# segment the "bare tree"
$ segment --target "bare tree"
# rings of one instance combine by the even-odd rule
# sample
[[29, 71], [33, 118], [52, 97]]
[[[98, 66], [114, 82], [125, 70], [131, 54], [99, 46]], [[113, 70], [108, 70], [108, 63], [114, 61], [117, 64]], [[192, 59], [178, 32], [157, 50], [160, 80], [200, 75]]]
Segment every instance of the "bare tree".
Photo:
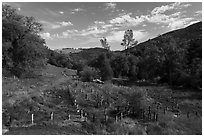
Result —
[[104, 37], [101, 39], [100, 40], [102, 47], [108, 50], [110, 50], [110, 47], [108, 43], [106, 38]]

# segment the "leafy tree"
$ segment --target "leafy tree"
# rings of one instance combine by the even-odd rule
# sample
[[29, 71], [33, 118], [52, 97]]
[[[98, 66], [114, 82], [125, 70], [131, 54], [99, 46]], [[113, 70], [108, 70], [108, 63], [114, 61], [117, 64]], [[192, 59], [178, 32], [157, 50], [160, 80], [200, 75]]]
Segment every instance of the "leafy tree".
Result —
[[85, 66], [82, 71], [79, 72], [79, 76], [80, 76], [82, 81], [87, 82], [89, 82], [94, 81], [92, 80], [98, 77], [98, 72], [95, 68], [87, 66]]
[[130, 80], [137, 80], [138, 78], [137, 74], [138, 76], [138, 68], [137, 64], [138, 66], [138, 61], [139, 61], [137, 57], [133, 56], [129, 56], [128, 58], [128, 62], [129, 66], [128, 76]]
[[111, 61], [111, 66], [113, 70], [114, 76], [117, 77], [123, 76], [127, 76], [129, 70], [128, 61], [127, 57], [122, 54], [118, 54], [120, 55], [116, 55]]
[[40, 37], [38, 33], [43, 30], [42, 29], [42, 25], [41, 24], [36, 22], [33, 17], [25, 17], [21, 15], [18, 14], [15, 9], [10, 6], [6, 5], [2, 5], [2, 29], [3, 61], [3, 67], [7, 67], [7, 69], [10, 69], [13, 73], [14, 74], [19, 77], [25, 72], [32, 72], [33, 69], [37, 67], [43, 66], [45, 64], [45, 60], [47, 47], [43, 46], [45, 45], [45, 40]]
[[121, 45], [124, 46], [124, 47], [126, 51], [126, 55], [127, 53], [129, 48], [137, 44], [139, 42], [135, 41], [135, 39], [133, 37], [133, 31], [129, 29], [130, 30], [126, 30], [124, 34], [124, 39], [122, 41]]
[[113, 72], [111, 67], [110, 62], [106, 55], [107, 54], [102, 54], [97, 57], [99, 58], [94, 59], [89, 65], [96, 68], [100, 70], [100, 73], [101, 79], [105, 81], [106, 80], [111, 80], [113, 75]]

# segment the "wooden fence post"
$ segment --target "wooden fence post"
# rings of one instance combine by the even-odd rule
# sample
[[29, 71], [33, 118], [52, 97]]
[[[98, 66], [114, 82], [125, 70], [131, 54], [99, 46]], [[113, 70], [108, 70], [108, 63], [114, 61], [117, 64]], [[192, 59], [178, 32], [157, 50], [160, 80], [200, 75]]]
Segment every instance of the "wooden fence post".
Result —
[[88, 100], [88, 94], [86, 92], [85, 96], [85, 100]]
[[74, 101], [74, 106], [76, 106], [77, 105], [76, 98]]
[[156, 113], [154, 111], [153, 115], [153, 119], [155, 122], [156, 118]]
[[83, 117], [83, 110], [80, 110], [80, 116], [82, 120]]
[[51, 112], [51, 120], [53, 120], [54, 114], [55, 113]]
[[85, 121], [87, 121], [87, 113], [84, 113]]
[[187, 118], [191, 117], [190, 116], [190, 113], [188, 111], [187, 113]]
[[31, 117], [32, 125], [34, 124], [34, 116], [33, 112]]
[[118, 118], [116, 114], [115, 120], [116, 124], [118, 122]]
[[121, 114], [121, 121], [123, 118], [123, 113], [121, 111], [120, 116]]
[[95, 114], [93, 114], [93, 122], [95, 122]]
[[120, 107], [118, 105], [117, 107], [117, 111], [119, 112], [120, 111]]
[[156, 114], [156, 116], [155, 120], [158, 121], [158, 114]]
[[76, 107], [78, 111], [79, 108], [79, 105], [77, 103]]
[[195, 115], [198, 116], [198, 112], [196, 110]]
[[69, 113], [68, 118], [68, 120], [71, 120], [71, 115]]
[[148, 120], [151, 120], [151, 107], [149, 105], [148, 112]]

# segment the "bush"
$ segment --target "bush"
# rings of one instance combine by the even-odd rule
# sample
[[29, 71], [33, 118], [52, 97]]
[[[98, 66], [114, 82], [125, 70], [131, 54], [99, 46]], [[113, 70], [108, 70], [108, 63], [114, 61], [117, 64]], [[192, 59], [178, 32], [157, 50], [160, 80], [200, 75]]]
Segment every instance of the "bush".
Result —
[[79, 73], [79, 77], [80, 76], [82, 81], [86, 82], [90, 82], [94, 80], [93, 79], [97, 78], [98, 74], [98, 71], [95, 69], [91, 67], [87, 66], [83, 68], [83, 70]]

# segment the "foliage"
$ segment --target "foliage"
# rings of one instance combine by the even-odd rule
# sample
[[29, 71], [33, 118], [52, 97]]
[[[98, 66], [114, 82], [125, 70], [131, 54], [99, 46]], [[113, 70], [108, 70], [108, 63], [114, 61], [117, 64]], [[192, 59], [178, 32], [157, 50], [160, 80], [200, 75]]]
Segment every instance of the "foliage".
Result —
[[99, 57], [91, 61], [89, 65], [96, 68], [100, 70], [100, 73], [99, 73], [101, 77], [101, 79], [105, 81], [107, 80], [111, 80], [113, 75], [112, 69], [110, 63], [109, 59], [107, 58], [106, 54], [102, 54], [98, 56]]
[[108, 43], [106, 38], [104, 36], [102, 40], [101, 38], [100, 40], [102, 47], [108, 50], [110, 50], [110, 47]]
[[82, 71], [79, 72], [79, 76], [80, 76], [82, 81], [86, 82], [90, 82], [94, 80], [93, 79], [97, 78], [98, 72], [96, 69], [88, 66], [85, 66]]
[[54, 51], [50, 51], [48, 62], [49, 63], [52, 65], [54, 65], [60, 67], [64, 67], [69, 68], [69, 69], [73, 67], [72, 62], [71, 64], [71, 60], [69, 56], [65, 54], [61, 54]]
[[15, 75], [19, 77], [25, 72], [29, 72], [32, 73], [34, 67], [35, 68], [39, 68], [44, 66], [45, 62], [46, 53], [47, 47], [43, 46], [45, 45], [45, 41], [39, 36], [39, 32], [42, 31], [42, 26], [40, 23], [36, 22], [34, 18], [32, 17], [26, 17], [18, 14], [15, 9], [7, 5], [3, 5], [2, 8], [2, 46], [3, 52], [2, 57], [3, 67], [8, 69], [9, 70]]
[[113, 70], [114, 76], [118, 78], [118, 77], [122, 76], [126, 76], [129, 70], [128, 61], [127, 57], [126, 56], [122, 54], [120, 56], [119, 54], [115, 56], [111, 59], [111, 66]]
[[124, 39], [122, 40], [123, 42], [121, 43], [122, 47], [123, 45], [125, 49], [128, 53], [128, 48], [129, 48], [136, 45], [138, 42], [134, 40], [136, 39], [133, 38], [133, 31], [131, 30], [126, 30], [124, 34]]

